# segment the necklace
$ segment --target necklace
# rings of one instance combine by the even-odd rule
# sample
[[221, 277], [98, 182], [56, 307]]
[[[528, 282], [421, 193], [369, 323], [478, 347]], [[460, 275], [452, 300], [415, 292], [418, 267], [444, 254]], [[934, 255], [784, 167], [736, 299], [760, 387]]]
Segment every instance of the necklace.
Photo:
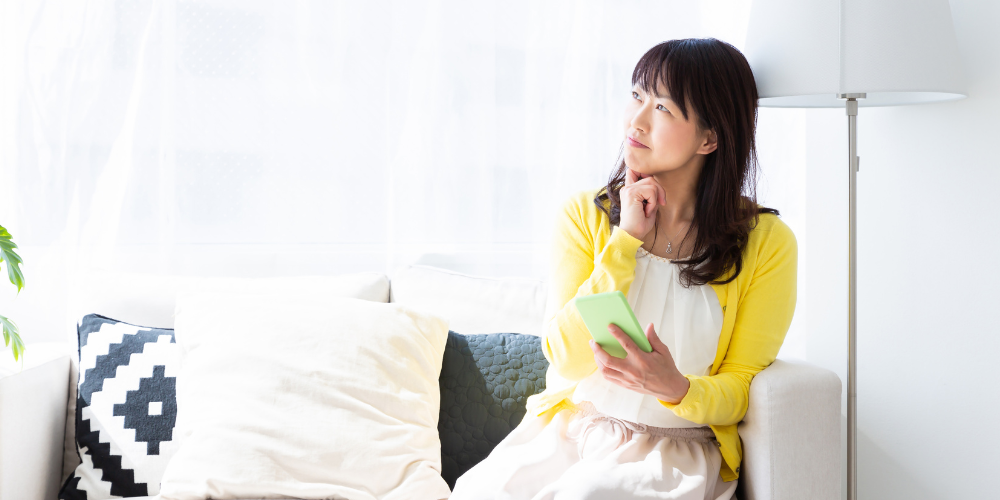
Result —
[[[668, 254], [672, 253], [672, 239], [675, 239], [684, 228], [682, 227], [672, 238], [668, 239], [668, 244], [664, 252]], [[654, 231], [654, 246], [655, 244], [656, 238], [658, 231], [658, 224]], [[689, 222], [685, 227], [689, 226], [690, 224]]]

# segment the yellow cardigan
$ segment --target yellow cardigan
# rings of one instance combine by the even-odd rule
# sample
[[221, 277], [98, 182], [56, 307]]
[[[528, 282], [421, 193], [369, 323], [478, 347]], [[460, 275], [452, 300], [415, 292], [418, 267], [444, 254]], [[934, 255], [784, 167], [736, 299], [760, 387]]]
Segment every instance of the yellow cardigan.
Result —
[[[736, 279], [725, 285], [712, 285], [722, 306], [724, 318], [715, 360], [708, 376], [684, 375], [690, 382], [689, 391], [678, 404], [659, 402], [676, 415], [696, 423], [710, 425], [719, 443], [723, 462], [720, 473], [725, 482], [738, 478], [743, 448], [736, 427], [747, 411], [749, 388], [752, 378], [775, 360], [793, 316], [796, 299], [797, 243], [791, 229], [774, 214], [760, 214], [758, 223], [750, 232], [741, 272]], [[619, 290], [627, 296], [634, 277], [637, 250], [644, 243], [616, 226], [612, 228], [608, 217], [592, 202], [600, 189], [589, 189], [573, 195], [564, 205], [555, 225], [556, 230], [551, 246], [552, 271], [548, 282], [549, 292], [543, 335], [543, 351], [550, 364], [546, 379], [546, 390], [527, 399], [528, 412], [539, 416], [552, 409], [573, 408], [570, 400], [577, 383], [596, 370], [588, 330], [571, 301], [574, 297]], [[728, 269], [725, 279], [734, 271]]]

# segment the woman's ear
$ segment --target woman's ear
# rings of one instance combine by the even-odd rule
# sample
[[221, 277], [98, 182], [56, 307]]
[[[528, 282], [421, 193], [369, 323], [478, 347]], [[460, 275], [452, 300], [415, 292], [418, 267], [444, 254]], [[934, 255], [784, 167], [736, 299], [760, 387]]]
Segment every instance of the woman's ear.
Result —
[[718, 140], [717, 135], [714, 129], [708, 129], [706, 133], [704, 140], [698, 151], [699, 154], [703, 154], [707, 155], [713, 152], [717, 149], [718, 144]]

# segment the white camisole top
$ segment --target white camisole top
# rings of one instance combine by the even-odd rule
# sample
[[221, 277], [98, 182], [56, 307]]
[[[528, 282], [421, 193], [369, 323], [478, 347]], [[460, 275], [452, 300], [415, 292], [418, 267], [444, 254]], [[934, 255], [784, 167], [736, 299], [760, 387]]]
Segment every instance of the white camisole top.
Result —
[[[723, 312], [715, 291], [709, 284], [684, 288], [679, 282], [680, 266], [667, 259], [651, 254], [641, 247], [637, 250], [634, 280], [630, 287], [627, 299], [643, 329], [652, 322], [659, 338], [669, 349], [680, 372], [687, 375], [708, 376], [715, 358], [723, 321]], [[653, 396], [639, 393], [622, 387], [605, 379], [598, 370], [579, 382], [572, 397], [574, 404], [589, 400], [599, 412], [621, 419], [656, 427], [678, 428], [705, 427], [680, 417], [664, 406]]]

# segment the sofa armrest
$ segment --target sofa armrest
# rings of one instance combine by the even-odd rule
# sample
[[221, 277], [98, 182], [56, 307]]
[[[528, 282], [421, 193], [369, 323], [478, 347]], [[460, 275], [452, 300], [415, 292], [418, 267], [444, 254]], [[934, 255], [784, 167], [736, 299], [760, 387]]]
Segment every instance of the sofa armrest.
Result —
[[50, 500], [56, 498], [62, 479], [63, 450], [71, 355], [65, 344], [28, 344], [22, 362], [14, 362], [9, 351], [2, 351], [0, 362], [0, 499]]
[[743, 463], [740, 478], [743, 495], [740, 500], [830, 499], [837, 500], [841, 499], [841, 381], [834, 372], [800, 361], [777, 360], [767, 368], [756, 375], [751, 383], [748, 411], [739, 426], [739, 433], [743, 442]]

